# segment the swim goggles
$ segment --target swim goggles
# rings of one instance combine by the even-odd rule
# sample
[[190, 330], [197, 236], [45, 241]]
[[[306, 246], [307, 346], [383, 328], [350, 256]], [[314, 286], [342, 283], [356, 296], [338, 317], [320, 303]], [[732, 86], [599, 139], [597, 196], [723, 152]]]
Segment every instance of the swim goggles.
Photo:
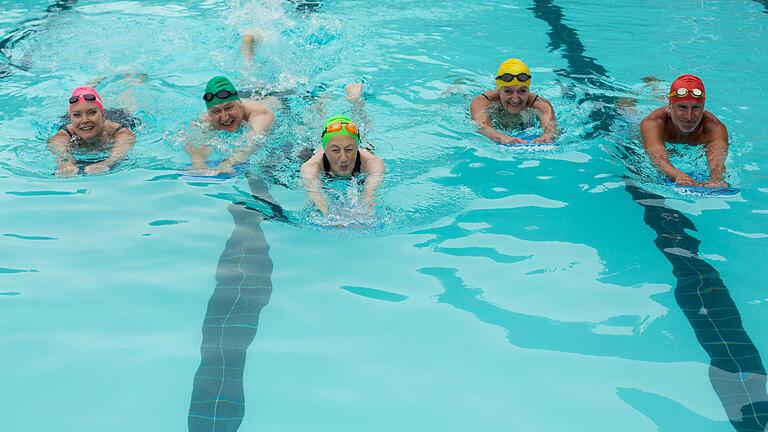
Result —
[[499, 80], [506, 82], [511, 82], [516, 79], [520, 82], [524, 82], [531, 79], [531, 75], [523, 72], [518, 74], [506, 73], [499, 75], [494, 79]]
[[669, 97], [685, 97], [690, 92], [691, 96], [695, 98], [704, 98], [705, 96], [704, 91], [697, 88], [691, 89], [691, 90], [681, 87], [669, 93]]
[[345, 128], [348, 132], [359, 136], [359, 130], [356, 124], [352, 122], [334, 121], [327, 125], [325, 129], [322, 133], [321, 137], [328, 133], [333, 133], [338, 132]]
[[237, 95], [239, 93], [224, 89], [218, 91], [215, 93], [208, 92], [203, 95], [203, 99], [206, 103], [212, 101], [215, 97], [219, 99], [226, 99], [233, 95]]
[[78, 102], [81, 97], [86, 101], [90, 101], [90, 102], [98, 100], [96, 96], [92, 94], [86, 93], [87, 94], [76, 95], [78, 96], [73, 96], [69, 98], [69, 105], [74, 104]]

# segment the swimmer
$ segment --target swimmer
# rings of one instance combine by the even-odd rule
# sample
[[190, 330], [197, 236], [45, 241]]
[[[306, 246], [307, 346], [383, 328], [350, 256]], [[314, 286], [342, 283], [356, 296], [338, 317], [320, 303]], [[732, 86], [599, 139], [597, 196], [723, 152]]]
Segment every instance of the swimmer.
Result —
[[360, 148], [360, 133], [357, 126], [350, 118], [343, 116], [333, 116], [327, 120], [323, 126], [321, 134], [321, 148], [308, 160], [301, 167], [302, 180], [309, 200], [323, 213], [328, 213], [328, 206], [327, 201], [321, 189], [321, 173], [333, 178], [349, 178], [361, 173], [367, 174], [364, 184], [363, 200], [370, 208], [374, 208], [375, 191], [383, 180], [385, 165], [383, 161], [368, 151]]
[[[491, 113], [498, 120], [513, 126], [528, 128], [534, 114], [544, 132], [541, 136], [533, 140], [533, 144], [550, 143], [555, 139], [556, 129], [555, 115], [552, 105], [544, 98], [530, 92], [531, 76], [529, 68], [519, 59], [511, 58], [501, 64], [498, 70], [496, 78], [496, 90], [489, 90], [474, 98], [470, 105], [471, 117], [476, 123], [481, 134], [498, 143], [508, 145], [529, 143], [523, 139], [507, 135], [495, 129], [492, 125]], [[489, 108], [493, 108], [495, 112], [489, 113]]]
[[[60, 130], [48, 140], [49, 145], [56, 158], [56, 175], [63, 177], [73, 176], [78, 174], [82, 165], [86, 174], [100, 174], [109, 171], [113, 165], [122, 160], [135, 143], [136, 137], [131, 130], [118, 122], [107, 119], [102, 99], [94, 88], [85, 86], [76, 88], [69, 99], [69, 123], [62, 126]], [[104, 159], [90, 163], [76, 158], [75, 154], [104, 152], [109, 150], [109, 155]], [[113, 110], [117, 112], [126, 112], [123, 110]]]
[[202, 132], [213, 130], [235, 132], [243, 128], [250, 129], [246, 141], [238, 150], [216, 165], [212, 173], [207, 164], [208, 158], [212, 152], [212, 146], [205, 144], [197, 146], [190, 142], [185, 148], [192, 158], [192, 164], [189, 170], [206, 172], [213, 176], [222, 173], [233, 174], [234, 166], [246, 162], [251, 155], [259, 148], [259, 144], [267, 134], [274, 120], [274, 116], [271, 110], [263, 103], [248, 99], [242, 100], [234, 85], [226, 77], [217, 76], [210, 79], [207, 83], [203, 97], [207, 107], [207, 111], [201, 119]]
[[[668, 96], [668, 106], [659, 108], [650, 113], [640, 124], [643, 145], [651, 160], [658, 169], [678, 184], [685, 186], [721, 187], [728, 185], [724, 179], [725, 169], [724, 163], [728, 152], [728, 133], [726, 127], [711, 113], [705, 110], [706, 93], [702, 80], [695, 76], [687, 74], [679, 77], [672, 83]], [[665, 142], [704, 146], [711, 176], [708, 181], [698, 182], [685, 173], [674, 167], [669, 160]]]

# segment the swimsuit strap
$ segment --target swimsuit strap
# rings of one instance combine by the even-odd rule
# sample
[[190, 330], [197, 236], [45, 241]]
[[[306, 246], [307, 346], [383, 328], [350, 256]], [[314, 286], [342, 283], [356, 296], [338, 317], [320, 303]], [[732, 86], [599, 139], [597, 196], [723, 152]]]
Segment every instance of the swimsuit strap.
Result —
[[330, 163], [325, 153], [323, 153], [323, 166], [325, 174], [330, 172]]
[[356, 160], [354, 165], [352, 174], [359, 174], [360, 172], [361, 162], [360, 153], [358, 149], [358, 152], [356, 156]]
[[73, 138], [73, 134], [68, 130], [68, 126], [69, 125], [65, 124], [61, 126], [60, 129], [61, 130], [65, 131], [70, 138], [70, 139]]
[[529, 106], [529, 107], [533, 107], [534, 103], [535, 104], [539, 97], [539, 95], [536, 95], [533, 101]]
[[485, 99], [486, 98], [487, 101], [491, 102], [490, 98], [484, 93], [481, 93], [481, 97], [482, 95]]

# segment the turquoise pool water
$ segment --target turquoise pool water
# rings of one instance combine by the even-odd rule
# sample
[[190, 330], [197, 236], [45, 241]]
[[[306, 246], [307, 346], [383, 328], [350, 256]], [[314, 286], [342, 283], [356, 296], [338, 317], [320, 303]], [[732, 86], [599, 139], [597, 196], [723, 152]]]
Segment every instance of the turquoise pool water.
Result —
[[[324, 1], [317, 10], [282, 1], [176, 2], [0, 1], [0, 328], [0, 431], [466, 431], [754, 431], [767, 413], [763, 360], [768, 357], [768, 297], [761, 255], [768, 241], [767, 110], [768, 5], [759, 1], [618, 1], [422, 2]], [[344, 110], [343, 84], [364, 81], [371, 142], [389, 167], [374, 228], [323, 228], [306, 212], [295, 153], [315, 140], [319, 98], [326, 113]], [[741, 193], [729, 197], [689, 195], [667, 187], [639, 155], [636, 121], [654, 108], [672, 79], [685, 71], [702, 76], [708, 88], [707, 108], [727, 124], [731, 138], [727, 178]], [[198, 97], [208, 77], [226, 72], [239, 85], [290, 93], [266, 147], [252, 158], [250, 177], [215, 183], [188, 182], [177, 174], [189, 161], [182, 148], [186, 129], [205, 107]], [[143, 122], [130, 158], [107, 176], [57, 179], [47, 144], [73, 86], [104, 76], [98, 88], [110, 107], [130, 103]], [[498, 62], [518, 55], [533, 67], [533, 89], [553, 102], [563, 133], [555, 149], [523, 152], [497, 146], [475, 133], [466, 112], [472, 96], [490, 87]], [[252, 67], [241, 61], [237, 41], [241, 30], [256, 28], [265, 36]], [[677, 161], [696, 171], [706, 162], [694, 152], [682, 152]], [[634, 99], [633, 108], [617, 110], [618, 99]], [[642, 84], [646, 75], [660, 79], [658, 86]]]

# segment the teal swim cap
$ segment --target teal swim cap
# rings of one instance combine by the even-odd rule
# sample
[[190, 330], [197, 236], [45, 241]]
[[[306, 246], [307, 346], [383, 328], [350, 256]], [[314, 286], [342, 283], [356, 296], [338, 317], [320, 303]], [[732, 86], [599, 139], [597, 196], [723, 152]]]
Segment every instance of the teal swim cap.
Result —
[[360, 140], [359, 131], [357, 125], [348, 117], [341, 115], [337, 115], [332, 117], [331, 117], [324, 123], [321, 135], [322, 145], [323, 150], [325, 150], [327, 143], [333, 136], [340, 135], [345, 135], [353, 137], [359, 146]]
[[223, 76], [215, 76], [208, 81], [203, 98], [206, 103], [206, 107], [209, 109], [214, 106], [236, 100], [240, 100], [236, 89], [229, 79]]

